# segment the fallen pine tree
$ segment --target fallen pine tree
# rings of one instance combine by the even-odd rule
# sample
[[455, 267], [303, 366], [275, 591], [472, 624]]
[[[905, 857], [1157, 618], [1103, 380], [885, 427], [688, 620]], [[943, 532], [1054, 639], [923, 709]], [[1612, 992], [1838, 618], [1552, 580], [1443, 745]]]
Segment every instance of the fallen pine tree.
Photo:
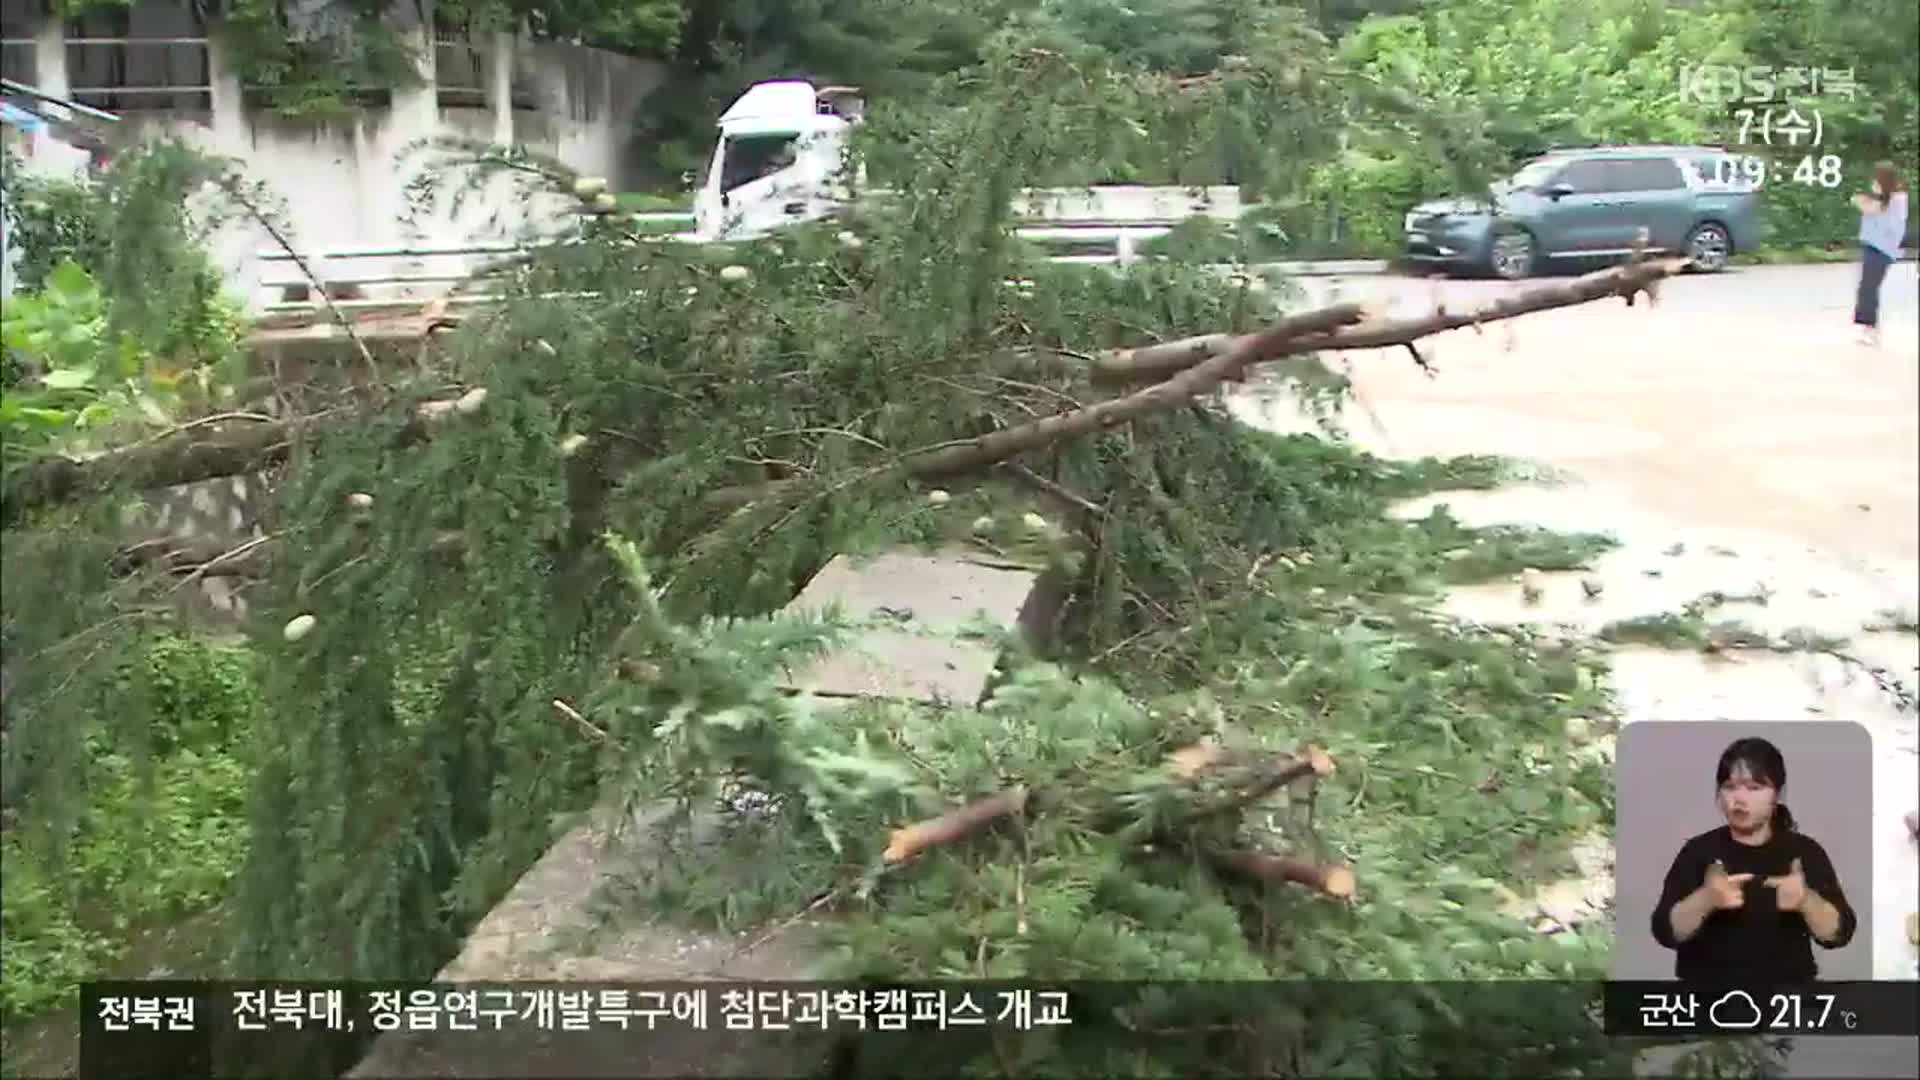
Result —
[[[1684, 258], [1640, 262], [1595, 272], [1569, 283], [1541, 285], [1470, 310], [1365, 326], [1360, 305], [1343, 304], [1293, 315], [1264, 330], [1238, 336], [1215, 334], [1109, 352], [1093, 362], [1088, 372], [1095, 383], [1152, 382], [1128, 395], [973, 437], [899, 455], [898, 469], [917, 481], [932, 482], [983, 470], [1070, 439], [1192, 404], [1230, 382], [1244, 382], [1252, 368], [1284, 357], [1334, 350], [1406, 346], [1419, 362], [1415, 341], [1457, 327], [1476, 327], [1530, 313], [1617, 296], [1630, 298], [1685, 268]], [[37, 507], [122, 488], [133, 490], [187, 484], [262, 471], [282, 464], [302, 437], [364, 424], [370, 405], [357, 411], [334, 410], [311, 417], [238, 419], [213, 428], [203, 422], [145, 445], [83, 459], [45, 456], [10, 477], [5, 517], [13, 521]], [[484, 406], [487, 390], [478, 386], [461, 395], [414, 402], [412, 419], [396, 435], [397, 446], [420, 440], [453, 413], [471, 414]], [[778, 484], [730, 490], [718, 502], [737, 505], [776, 493]], [[587, 440], [577, 435], [569, 455]]]
[[[1205, 267], [1159, 262], [1117, 273], [1044, 263], [1010, 242], [1005, 196], [1030, 163], [1095, 147], [1099, 132], [1062, 133], [1045, 119], [1102, 84], [1056, 57], [1021, 54], [993, 70], [975, 107], [922, 135], [923, 181], [886, 213], [720, 251], [633, 244], [614, 220], [511, 272], [500, 310], [462, 325], [432, 381], [326, 417], [199, 427], [94, 458], [33, 461], [8, 477], [6, 611], [16, 671], [10, 755], [55, 779], [95, 713], [113, 714], [112, 653], [167, 618], [156, 602], [188, 576], [247, 559], [230, 551], [168, 553], [125, 525], [121, 504], [142, 485], [284, 469], [271, 553], [252, 596], [268, 728], [259, 736], [248, 862], [234, 898], [245, 932], [224, 975], [424, 977], [553, 838], [556, 819], [612, 796], [677, 799], [691, 812], [745, 782], [780, 809], [741, 817], [720, 855], [662, 868], [639, 902], [744, 931], [831, 906], [841, 973], [851, 977], [1201, 980], [1591, 978], [1604, 969], [1599, 941], [1542, 939], [1488, 899], [1554, 876], [1571, 837], [1608, 821], [1611, 777], [1570, 751], [1568, 720], [1606, 710], [1592, 655], [1433, 618], [1430, 590], [1447, 576], [1580, 562], [1605, 542], [1391, 520], [1392, 498], [1498, 480], [1488, 461], [1390, 465], [1329, 440], [1250, 433], [1222, 416], [1214, 392], [1287, 354], [1419, 336], [1348, 307], [1282, 313], [1286, 292], [1227, 288]], [[780, 668], [832, 646], [835, 628], [771, 617], [832, 554], [955, 542], [1045, 560], [1068, 585], [1060, 626], [978, 708], [866, 703], [824, 718], [777, 687]], [[1437, 999], [1381, 1021], [1309, 998], [1262, 1060], [1270, 1071], [1617, 1067], [1618, 1059], [1577, 1008], [1475, 1033]], [[1069, 1054], [1088, 1072], [1219, 1068], [1256, 1000], [1226, 998], [1175, 1021], [1220, 1029], [1122, 1064], [1083, 1044]], [[1210, 331], [1225, 344], [1110, 398], [1094, 357]], [[1650, 262], [1536, 293], [1534, 310], [1642, 290], [1674, 267]], [[1079, 519], [1072, 532], [1027, 521], [1065, 507]], [[976, 1066], [1015, 1075], [987, 1046]]]

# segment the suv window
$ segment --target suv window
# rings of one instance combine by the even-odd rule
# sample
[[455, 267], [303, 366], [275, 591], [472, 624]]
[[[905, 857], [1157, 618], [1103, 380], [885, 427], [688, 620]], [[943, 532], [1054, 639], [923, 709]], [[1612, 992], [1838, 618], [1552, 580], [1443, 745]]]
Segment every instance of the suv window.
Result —
[[1599, 194], [1610, 190], [1608, 162], [1597, 159], [1572, 161], [1555, 179], [1555, 183], [1568, 184], [1577, 194]]
[[1728, 175], [1728, 166], [1721, 164], [1724, 155], [1710, 154], [1692, 156], [1687, 159], [1687, 164], [1701, 181], [1711, 184]]
[[1739, 188], [1750, 186], [1755, 178], [1758, 166], [1750, 163], [1753, 159], [1727, 154], [1714, 154], [1695, 158], [1691, 162], [1704, 184], [1710, 186]]
[[1654, 191], [1686, 188], [1685, 179], [1673, 159], [1662, 157], [1613, 161], [1612, 191]]

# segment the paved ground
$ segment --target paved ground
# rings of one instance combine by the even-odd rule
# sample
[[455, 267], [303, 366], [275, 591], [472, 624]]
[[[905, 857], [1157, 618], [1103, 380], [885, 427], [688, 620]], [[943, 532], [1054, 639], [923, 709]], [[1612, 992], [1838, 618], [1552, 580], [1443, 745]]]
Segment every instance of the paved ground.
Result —
[[[1437, 378], [1425, 378], [1402, 352], [1363, 351], [1346, 357], [1365, 408], [1347, 414], [1355, 441], [1393, 457], [1481, 452], [1533, 459], [1567, 475], [1561, 486], [1520, 486], [1492, 493], [1446, 493], [1402, 509], [1415, 517], [1440, 501], [1473, 524], [1520, 522], [1615, 533], [1624, 545], [1595, 564], [1604, 594], [1590, 601], [1572, 575], [1548, 575], [1544, 600], [1529, 606], [1511, 583], [1456, 590], [1447, 601], [1454, 613], [1483, 622], [1537, 623], [1590, 632], [1609, 620], [1675, 610], [1708, 591], [1772, 594], [1765, 604], [1732, 605], [1718, 613], [1775, 635], [1803, 626], [1849, 639], [1848, 654], [1912, 687], [1920, 685], [1920, 639], [1879, 626], [1914, 622], [1920, 603], [1920, 284], [1911, 263], [1896, 266], [1884, 290], [1883, 349], [1860, 349], [1849, 335], [1854, 266], [1765, 267], [1670, 281], [1654, 309], [1613, 301], [1532, 315], [1482, 334], [1459, 330], [1429, 341]], [[1920, 863], [1900, 816], [1920, 803], [1917, 721], [1851, 664], [1818, 654], [1751, 652], [1721, 656], [1634, 647], [1616, 653], [1612, 679], [1622, 720], [1852, 721], [1872, 736], [1872, 903], [1863, 917], [1875, 978], [1913, 978], [1920, 972], [1903, 921], [1920, 903]], [[1395, 313], [1416, 314], [1438, 303], [1461, 308], [1523, 286], [1477, 281], [1433, 282], [1379, 277], [1305, 282], [1311, 297], [1386, 301]], [[1791, 1076], [1917, 1076], [1913, 1040], [1802, 1040], [1790, 1063]], [[1580, 918], [1584, 898], [1614, 893], [1610, 871], [1590, 871], [1587, 879], [1543, 891], [1539, 909], [1564, 924]], [[1290, 406], [1243, 396], [1233, 403], [1241, 418], [1272, 429], [1299, 429], [1304, 422]]]
[[[1862, 350], [1851, 339], [1850, 313], [1855, 269], [1846, 265], [1754, 268], [1671, 280], [1655, 309], [1612, 301], [1531, 315], [1485, 332], [1455, 331], [1428, 341], [1439, 379], [1425, 379], [1401, 351], [1348, 353], [1357, 387], [1385, 430], [1371, 429], [1363, 412], [1353, 418], [1355, 436], [1395, 453], [1511, 452], [1571, 468], [1589, 482], [1623, 486], [1635, 503], [1694, 522], [1786, 533], [1849, 558], [1914, 562], [1920, 547], [1920, 289], [1912, 262], [1895, 266], [1884, 289], [1883, 349]], [[1483, 281], [1428, 281], [1375, 277], [1305, 282], [1315, 300], [1334, 293], [1412, 315], [1433, 306], [1466, 307], [1523, 286]]]

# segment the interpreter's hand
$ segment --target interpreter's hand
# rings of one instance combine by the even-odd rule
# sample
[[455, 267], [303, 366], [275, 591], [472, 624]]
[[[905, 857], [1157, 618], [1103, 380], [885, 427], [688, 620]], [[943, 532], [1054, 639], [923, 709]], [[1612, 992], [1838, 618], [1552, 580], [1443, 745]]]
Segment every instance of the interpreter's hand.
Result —
[[1751, 873], [1729, 875], [1720, 860], [1715, 860], [1707, 870], [1704, 883], [1711, 899], [1714, 910], [1734, 910], [1744, 906], [1743, 887], [1756, 876]]
[[1804, 904], [1807, 896], [1806, 884], [1800, 859], [1795, 858], [1787, 875], [1767, 877], [1762, 883], [1774, 889], [1778, 908], [1783, 912], [1798, 912]]

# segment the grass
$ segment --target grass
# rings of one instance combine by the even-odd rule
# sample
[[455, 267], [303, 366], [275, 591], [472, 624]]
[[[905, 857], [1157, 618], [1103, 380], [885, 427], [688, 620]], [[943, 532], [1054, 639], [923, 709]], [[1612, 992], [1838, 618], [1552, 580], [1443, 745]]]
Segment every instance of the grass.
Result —
[[106, 699], [131, 715], [144, 715], [157, 746], [137, 746], [133, 735], [108, 725], [88, 734], [80, 784], [86, 799], [77, 819], [68, 823], [25, 821], [8, 831], [4, 841], [6, 872], [0, 883], [0, 921], [4, 921], [6, 963], [0, 971], [0, 1021], [11, 1027], [70, 999], [78, 984], [111, 969], [156, 930], [218, 904], [246, 852], [246, 797], [251, 775], [243, 753], [258, 701], [249, 654], [240, 647], [213, 646], [171, 635], [152, 642], [144, 655], [146, 684], [125, 675], [120, 697]]
[[615, 194], [616, 208], [620, 212], [641, 213], [691, 212], [695, 197], [690, 193], [665, 194], [642, 192], [623, 192]]
[[1735, 265], [1768, 265], [1846, 263], [1855, 261], [1860, 257], [1857, 248], [1810, 245], [1797, 245], [1780, 247], [1764, 247], [1754, 252], [1735, 254], [1730, 261]]

